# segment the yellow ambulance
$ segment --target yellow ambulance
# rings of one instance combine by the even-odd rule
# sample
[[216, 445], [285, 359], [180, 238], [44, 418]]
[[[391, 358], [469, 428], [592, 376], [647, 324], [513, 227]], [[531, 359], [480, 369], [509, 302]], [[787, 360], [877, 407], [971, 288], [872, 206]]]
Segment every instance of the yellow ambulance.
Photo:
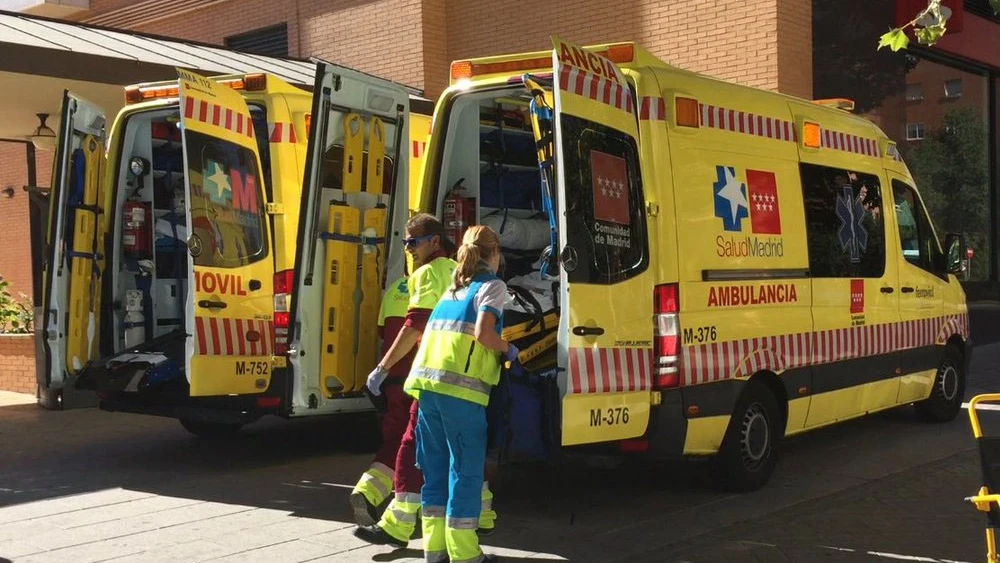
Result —
[[914, 404], [922, 419], [950, 421], [960, 409], [971, 350], [966, 303], [960, 281], [969, 269], [964, 236], [952, 233], [939, 240], [913, 180], [895, 145], [874, 123], [837, 107], [728, 83], [672, 67], [631, 42], [584, 48], [554, 37], [551, 51], [457, 61], [451, 65], [452, 84], [437, 102], [420, 201], [421, 209], [442, 215], [458, 197], [475, 206], [475, 221], [500, 229], [508, 266], [527, 254], [529, 266], [503, 275], [549, 301], [535, 312], [558, 314], [552, 355], [529, 361], [530, 378], [515, 379], [514, 410], [532, 419], [523, 431], [543, 434], [522, 441], [526, 451], [588, 446], [653, 457], [714, 456], [721, 484], [738, 491], [761, 487], [773, 471], [781, 438], [899, 405]]
[[[345, 309], [332, 324], [354, 327], [361, 312], [378, 307], [387, 265], [403, 263], [401, 246], [385, 231], [399, 232], [408, 215], [408, 187], [429, 130], [431, 104], [400, 85], [321, 61], [312, 93], [266, 73], [208, 78], [178, 69], [178, 81], [141, 84], [125, 89], [127, 103], [109, 129], [100, 108], [66, 92], [51, 197], [44, 278], [43, 317], [39, 319], [39, 401], [57, 409], [67, 388], [96, 390], [102, 409], [174, 417], [197, 435], [227, 434], [264, 415], [301, 416], [372, 410], [363, 390], [365, 377], [376, 361], [377, 334], [374, 326], [324, 354], [328, 373], [289, 371], [287, 366], [290, 302], [304, 170], [315, 170], [325, 204], [335, 199], [340, 218], [354, 218], [355, 225], [327, 225], [324, 205], [322, 233], [337, 233], [329, 243], [355, 259], [341, 270], [337, 284], [327, 284], [326, 299]], [[309, 156], [310, 131], [320, 134], [316, 159]], [[338, 275], [325, 265], [318, 279]], [[390, 276], [401, 275], [400, 266], [388, 268]]]

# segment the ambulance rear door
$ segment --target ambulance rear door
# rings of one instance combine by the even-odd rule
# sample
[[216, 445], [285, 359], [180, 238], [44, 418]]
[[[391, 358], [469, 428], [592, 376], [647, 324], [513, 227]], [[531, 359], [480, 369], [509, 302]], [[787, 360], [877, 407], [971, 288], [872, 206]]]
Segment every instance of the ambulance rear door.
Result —
[[649, 420], [651, 387], [653, 293], [649, 269], [649, 255], [636, 103], [633, 91], [623, 72], [609, 59], [553, 37], [557, 209], [559, 237], [560, 291], [559, 363], [565, 370], [562, 427], [563, 446], [625, 439], [643, 436]]
[[317, 68], [296, 246], [296, 254], [291, 297], [289, 354], [292, 416], [372, 409], [371, 402], [364, 393], [366, 378], [379, 359], [377, 320], [385, 280], [402, 276], [405, 261], [400, 240], [407, 217], [408, 158], [400, 150], [408, 139], [408, 92], [394, 83], [320, 61]]
[[186, 304], [187, 337], [185, 366], [192, 396], [210, 396], [258, 394], [269, 388], [274, 339], [273, 328], [273, 262], [270, 258], [271, 244], [266, 218], [264, 192], [259, 154], [251, 114], [242, 96], [230, 87], [190, 72], [178, 69], [181, 119], [185, 162], [185, 198], [188, 210], [189, 240], [188, 279], [192, 281]]
[[101, 190], [105, 157], [105, 132], [106, 118], [103, 110], [65, 90], [63, 101], [52, 189], [43, 277], [42, 318], [37, 319], [37, 336], [44, 351], [44, 360], [36, 371], [40, 401], [43, 406], [57, 408], [61, 406], [62, 390], [68, 380], [99, 354], [100, 306], [105, 258], [104, 238], [107, 231], [106, 194]]

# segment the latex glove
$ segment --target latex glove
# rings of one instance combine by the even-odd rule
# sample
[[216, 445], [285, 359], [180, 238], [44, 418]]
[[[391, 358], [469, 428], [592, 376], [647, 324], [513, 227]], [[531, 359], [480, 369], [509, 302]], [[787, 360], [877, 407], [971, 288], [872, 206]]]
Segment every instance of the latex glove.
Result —
[[508, 362], [514, 363], [518, 361], [519, 350], [514, 344], [510, 343], [505, 357]]
[[380, 364], [368, 375], [366, 386], [373, 396], [381, 396], [381, 387], [388, 375], [388, 371], [384, 369]]

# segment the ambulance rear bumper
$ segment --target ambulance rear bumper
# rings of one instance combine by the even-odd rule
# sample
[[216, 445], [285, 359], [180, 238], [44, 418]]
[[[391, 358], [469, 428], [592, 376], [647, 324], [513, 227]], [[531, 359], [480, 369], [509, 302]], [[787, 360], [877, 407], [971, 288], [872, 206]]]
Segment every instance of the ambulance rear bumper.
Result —
[[680, 459], [683, 455], [688, 423], [683, 410], [683, 397], [680, 389], [661, 391], [662, 403], [652, 408], [648, 429], [646, 434], [649, 440], [649, 448], [645, 455], [654, 460], [663, 460]]

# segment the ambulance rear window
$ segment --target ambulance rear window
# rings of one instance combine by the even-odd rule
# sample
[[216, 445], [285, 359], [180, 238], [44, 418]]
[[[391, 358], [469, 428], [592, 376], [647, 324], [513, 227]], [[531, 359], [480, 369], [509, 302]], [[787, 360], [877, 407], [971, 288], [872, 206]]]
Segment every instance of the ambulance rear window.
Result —
[[190, 204], [193, 235], [200, 237], [201, 250], [194, 258], [195, 265], [228, 268], [234, 268], [260, 260], [267, 256], [264, 209], [261, 197], [261, 180], [253, 151], [235, 144], [190, 130], [185, 133], [191, 194]]
[[567, 208], [565, 212], [567, 228], [568, 257], [576, 261], [575, 266], [564, 262], [570, 283], [612, 284], [632, 277], [647, 269], [649, 261], [643, 195], [636, 142], [631, 136], [614, 129], [564, 113], [560, 119], [561, 133], [566, 141], [564, 145], [564, 162]]

